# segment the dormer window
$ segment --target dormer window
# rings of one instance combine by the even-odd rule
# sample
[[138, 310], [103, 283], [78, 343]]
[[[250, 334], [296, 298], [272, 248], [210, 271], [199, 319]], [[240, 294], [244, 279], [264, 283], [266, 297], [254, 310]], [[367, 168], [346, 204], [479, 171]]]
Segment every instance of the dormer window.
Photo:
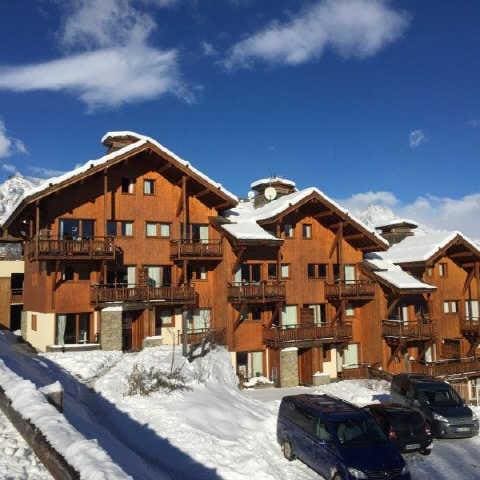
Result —
[[144, 195], [154, 195], [155, 191], [155, 181], [150, 179], [146, 179], [145, 181], [144, 179]]
[[121, 190], [123, 194], [133, 194], [134, 192], [135, 182], [134, 184], [134, 179], [129, 178], [127, 177], [123, 177], [122, 180], [122, 188]]

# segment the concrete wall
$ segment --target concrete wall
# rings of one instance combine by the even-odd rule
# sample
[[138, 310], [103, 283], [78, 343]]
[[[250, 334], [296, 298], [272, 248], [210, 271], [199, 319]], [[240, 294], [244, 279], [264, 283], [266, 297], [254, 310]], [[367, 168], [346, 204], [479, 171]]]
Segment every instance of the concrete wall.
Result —
[[[23, 317], [25, 318], [24, 322], [25, 326], [25, 334], [24, 339], [28, 342], [35, 348], [40, 351], [45, 352], [48, 345], [55, 345], [55, 313], [44, 313], [25, 311]], [[37, 331], [32, 330], [32, 315], [37, 315]]]
[[102, 350], [122, 350], [122, 309], [121, 305], [116, 307], [109, 307], [105, 308], [101, 311], [100, 334], [100, 341]]
[[291, 387], [298, 386], [299, 382], [298, 361], [298, 349], [294, 347], [292, 348], [287, 348], [280, 351], [280, 387]]

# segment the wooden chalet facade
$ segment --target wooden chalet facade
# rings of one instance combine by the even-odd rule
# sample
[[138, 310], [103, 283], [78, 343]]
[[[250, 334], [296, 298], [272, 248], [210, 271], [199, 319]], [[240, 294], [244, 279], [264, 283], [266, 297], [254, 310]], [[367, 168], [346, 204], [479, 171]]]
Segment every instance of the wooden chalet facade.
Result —
[[392, 372], [408, 371], [445, 372], [472, 370], [477, 373], [475, 354], [479, 343], [480, 251], [461, 234], [433, 240], [441, 246], [416, 258], [402, 258], [402, 245], [406, 242], [423, 244], [413, 232], [415, 225], [404, 222], [384, 226], [381, 234], [368, 228], [316, 188], [298, 190], [292, 181], [276, 177], [253, 182], [249, 201], [239, 201], [236, 196], [151, 138], [131, 132], [111, 132], [102, 139], [108, 154], [29, 192], [3, 224], [4, 238], [21, 239], [25, 259], [21, 330], [24, 338], [39, 350], [98, 348], [129, 351], [164, 343], [182, 344], [185, 348], [209, 339], [227, 346], [240, 378], [264, 376], [283, 386], [313, 383], [317, 371], [335, 378], [351, 367], [364, 363]]

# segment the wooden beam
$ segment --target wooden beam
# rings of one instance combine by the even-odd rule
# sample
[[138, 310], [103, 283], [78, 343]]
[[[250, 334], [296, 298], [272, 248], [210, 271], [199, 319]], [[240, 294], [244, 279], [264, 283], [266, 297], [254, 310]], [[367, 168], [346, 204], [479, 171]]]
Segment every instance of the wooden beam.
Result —
[[344, 239], [348, 241], [349, 240], [361, 239], [365, 237], [365, 235], [361, 233], [355, 233], [357, 234], [352, 234], [346, 235], [345, 234]]
[[343, 232], [339, 231], [341, 230], [339, 229], [336, 234], [329, 252], [329, 258], [331, 258], [335, 250], [337, 249], [338, 245], [338, 241], [340, 236]]
[[[471, 284], [471, 282], [475, 274], [475, 265], [474, 267], [474, 268], [470, 270], [464, 283], [463, 289], [462, 292], [462, 296], [464, 296], [469, 288]], [[477, 263], [474, 264], [476, 265]]]
[[167, 163], [158, 169], [157, 172], [160, 174], [162, 174], [169, 170], [169, 169], [173, 167], [173, 165], [169, 162], [167, 162]]
[[236, 251], [238, 252], [235, 252], [237, 257], [235, 262], [232, 267], [232, 273], [234, 276], [236, 272], [243, 260], [243, 256], [246, 249], [246, 247], [241, 247]]
[[39, 239], [40, 219], [40, 209], [39, 202], [38, 200], [35, 204], [35, 229], [36, 241], [35, 245], [36, 253], [36, 258], [38, 258], [39, 248]]
[[187, 201], [188, 203], [187, 188], [187, 176], [183, 174], [181, 183], [182, 187], [182, 201], [183, 219], [183, 223], [182, 238], [186, 240], [188, 233], [188, 208]]
[[202, 197], [209, 193], [210, 193], [211, 190], [207, 188], [206, 188], [197, 193], [198, 194], [193, 195], [193, 197], [197, 198], [197, 199]]
[[327, 210], [320, 212], [312, 216], [313, 218], [318, 219], [325, 217], [335, 215], [333, 214], [335, 213], [330, 210]]
[[107, 236], [108, 226], [107, 228], [108, 218], [108, 204], [107, 200], [108, 186], [108, 169], [105, 169], [103, 173], [103, 188], [104, 218], [104, 236]]
[[400, 300], [400, 297], [398, 297], [394, 299], [388, 308], [387, 312], [387, 316], [386, 320], [388, 320], [389, 319], [391, 314], [395, 308], [398, 304]]
[[471, 252], [467, 252], [469, 251], [465, 252], [458, 252], [449, 254], [450, 259], [451, 258], [455, 258], [468, 257], [475, 255]]

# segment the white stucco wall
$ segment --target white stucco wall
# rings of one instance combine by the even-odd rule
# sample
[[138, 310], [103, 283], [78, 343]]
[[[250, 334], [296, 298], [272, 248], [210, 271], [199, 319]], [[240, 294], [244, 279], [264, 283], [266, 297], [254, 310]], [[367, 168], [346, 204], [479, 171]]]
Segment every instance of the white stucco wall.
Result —
[[[45, 352], [47, 346], [55, 344], [55, 313], [42, 313], [27, 311], [25, 312], [26, 318], [26, 336], [25, 340], [29, 342], [33, 347], [40, 351]], [[37, 331], [32, 330], [32, 315], [37, 315]]]

